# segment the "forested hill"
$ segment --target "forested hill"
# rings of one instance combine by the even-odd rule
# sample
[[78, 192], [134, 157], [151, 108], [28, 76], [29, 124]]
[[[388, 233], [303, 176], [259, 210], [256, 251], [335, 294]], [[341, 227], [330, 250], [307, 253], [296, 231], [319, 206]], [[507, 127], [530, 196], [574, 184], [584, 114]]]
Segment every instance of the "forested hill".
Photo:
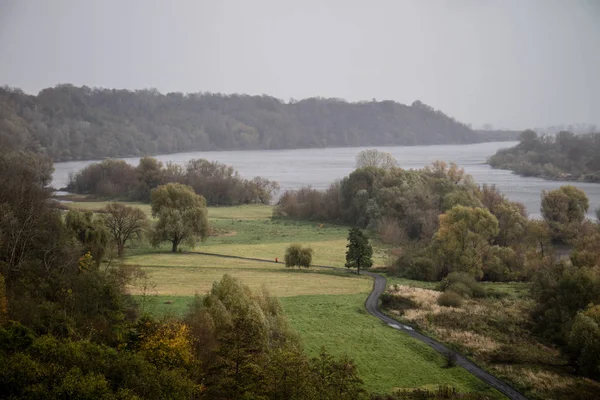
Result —
[[313, 98], [285, 103], [273, 97], [243, 95], [160, 93], [155, 90], [116, 90], [61, 85], [43, 90], [36, 96], [28, 95], [17, 89], [0, 88], [0, 145], [12, 149], [26, 149], [45, 152], [56, 161], [181, 152], [238, 149], [273, 149], [350, 146], [441, 144], [458, 144], [484, 141], [483, 136], [439, 111], [418, 101], [409, 106], [390, 101], [350, 103], [339, 99]]

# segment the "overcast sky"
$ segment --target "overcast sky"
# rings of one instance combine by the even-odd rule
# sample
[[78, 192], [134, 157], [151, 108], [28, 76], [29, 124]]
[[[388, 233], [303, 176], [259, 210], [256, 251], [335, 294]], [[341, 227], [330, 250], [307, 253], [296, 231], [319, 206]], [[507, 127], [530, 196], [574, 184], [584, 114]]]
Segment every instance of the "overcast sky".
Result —
[[60, 83], [115, 88], [156, 88], [163, 91], [269, 94], [286, 100], [316, 96], [344, 98], [350, 100], [390, 99], [409, 104], [418, 99], [462, 121], [478, 126], [488, 122], [495, 127], [523, 128], [566, 123], [600, 123], [600, 0], [419, 0], [411, 1], [317, 0], [161, 1], [141, 0], [0, 0], [0, 83], [18, 87], [29, 93]]

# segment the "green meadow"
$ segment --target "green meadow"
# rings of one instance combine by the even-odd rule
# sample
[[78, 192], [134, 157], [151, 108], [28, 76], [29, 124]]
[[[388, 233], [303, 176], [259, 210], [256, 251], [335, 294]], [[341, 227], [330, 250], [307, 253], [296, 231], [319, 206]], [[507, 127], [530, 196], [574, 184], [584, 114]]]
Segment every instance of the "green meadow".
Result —
[[[272, 206], [250, 205], [235, 207], [208, 207], [211, 233], [208, 239], [193, 249], [184, 248], [181, 253], [171, 253], [166, 246], [155, 249], [142, 242], [132, 244], [127, 250], [126, 264], [137, 265], [148, 277], [130, 289], [146, 313], [183, 315], [194, 295], [203, 295], [209, 291], [213, 282], [228, 274], [238, 278], [253, 290], [265, 288], [272, 294], [279, 297], [290, 324], [299, 334], [307, 351], [315, 356], [323, 345], [334, 355], [346, 354], [355, 360], [368, 390], [385, 393], [401, 388], [436, 388], [440, 385], [452, 385], [462, 391], [478, 392], [493, 398], [503, 398], [500, 394], [460, 368], [445, 368], [446, 361], [440, 354], [405, 334], [391, 328], [366, 312], [364, 303], [372, 287], [372, 279], [363, 276], [315, 267], [305, 270], [286, 269], [282, 262], [286, 247], [292, 243], [299, 243], [314, 249], [313, 264], [343, 267], [345, 260], [345, 249], [348, 227], [314, 222], [300, 222], [283, 219], [272, 219]], [[84, 210], [99, 211], [107, 204], [100, 202], [68, 203], [69, 207]], [[374, 243], [374, 264], [383, 265], [386, 259], [386, 247]], [[423, 283], [394, 279], [388, 284], [406, 284], [423, 285]], [[247, 260], [219, 257], [212, 254], [254, 258], [259, 260]], [[150, 216], [149, 205], [133, 204], [143, 209]]]

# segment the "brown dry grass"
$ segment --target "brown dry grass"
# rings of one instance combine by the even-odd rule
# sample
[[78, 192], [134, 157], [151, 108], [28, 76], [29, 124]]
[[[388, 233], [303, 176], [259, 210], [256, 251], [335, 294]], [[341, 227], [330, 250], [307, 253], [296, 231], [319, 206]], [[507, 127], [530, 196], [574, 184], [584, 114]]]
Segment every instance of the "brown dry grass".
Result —
[[[163, 267], [147, 266], [142, 269], [147, 275], [149, 280], [153, 285], [153, 294], [175, 296], [192, 296], [197, 293], [204, 294], [208, 292], [212, 286], [213, 282], [220, 280], [225, 273], [240, 279], [253, 290], [258, 290], [264, 285], [273, 296], [282, 297], [321, 294], [343, 294], [368, 293], [372, 285], [372, 281], [365, 277], [347, 276], [338, 276], [312, 271], [294, 271], [286, 270], [282, 265], [281, 270], [262, 268], [251, 269], [247, 268], [238, 268], [216, 267], [208, 268], [184, 266], [178, 267]], [[142, 287], [131, 287], [132, 294], [142, 294]]]

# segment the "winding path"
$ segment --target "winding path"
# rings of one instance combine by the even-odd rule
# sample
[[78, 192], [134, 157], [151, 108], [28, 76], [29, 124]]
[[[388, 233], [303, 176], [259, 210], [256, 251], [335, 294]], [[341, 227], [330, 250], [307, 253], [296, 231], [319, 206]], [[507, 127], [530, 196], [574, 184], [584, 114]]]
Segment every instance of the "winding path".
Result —
[[[381, 275], [372, 272], [364, 271], [361, 274], [374, 278], [374, 282], [373, 289], [366, 300], [365, 305], [366, 309], [369, 313], [382, 321], [392, 328], [399, 330], [420, 341], [426, 344], [433, 349], [445, 355], [452, 354], [456, 357], [456, 364], [469, 372], [490, 386], [502, 393], [510, 399], [517, 400], [527, 400], [527, 398], [510, 385], [484, 370], [471, 361], [457, 352], [448, 348], [437, 341], [415, 330], [410, 326], [403, 324], [381, 312], [379, 305], [379, 298], [384, 292], [386, 288], [386, 278]], [[276, 263], [275, 261], [262, 259], [201, 252], [195, 252], [194, 254], [198, 254], [219, 257], [271, 263]], [[314, 267], [338, 270], [345, 270], [344, 268], [318, 265], [314, 265]]]

